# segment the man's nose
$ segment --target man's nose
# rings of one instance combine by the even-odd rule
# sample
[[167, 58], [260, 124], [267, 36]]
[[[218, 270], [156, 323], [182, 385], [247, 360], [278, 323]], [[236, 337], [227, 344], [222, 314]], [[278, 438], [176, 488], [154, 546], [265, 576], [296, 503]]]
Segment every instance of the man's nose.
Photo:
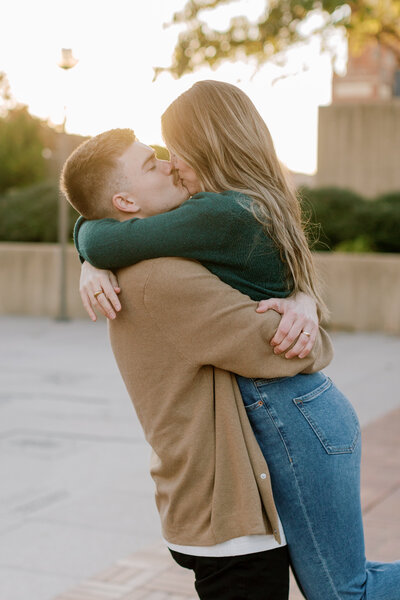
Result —
[[174, 168], [172, 163], [171, 161], [161, 160], [160, 161], [160, 166], [163, 171], [166, 175], [171, 175]]

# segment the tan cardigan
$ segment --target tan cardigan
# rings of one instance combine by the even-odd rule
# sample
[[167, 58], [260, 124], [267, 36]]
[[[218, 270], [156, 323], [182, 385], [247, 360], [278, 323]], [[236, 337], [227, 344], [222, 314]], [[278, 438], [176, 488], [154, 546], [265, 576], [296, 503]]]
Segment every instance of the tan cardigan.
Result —
[[277, 514], [273, 499], [268, 468], [251, 429], [234, 375], [269, 378], [316, 371], [326, 366], [332, 358], [332, 345], [326, 332], [321, 329], [311, 355], [304, 359], [288, 359], [274, 354], [269, 342], [277, 328], [280, 316], [271, 310], [264, 314], [255, 313], [256, 303], [224, 283], [197, 262], [179, 258], [160, 258], [142, 262], [119, 272], [122, 311], [110, 325], [110, 338], [117, 362], [147, 439], [153, 450], [151, 473], [156, 485], [156, 502], [161, 518], [163, 535], [168, 542], [183, 545], [212, 545], [243, 535], [273, 533], [279, 542]]

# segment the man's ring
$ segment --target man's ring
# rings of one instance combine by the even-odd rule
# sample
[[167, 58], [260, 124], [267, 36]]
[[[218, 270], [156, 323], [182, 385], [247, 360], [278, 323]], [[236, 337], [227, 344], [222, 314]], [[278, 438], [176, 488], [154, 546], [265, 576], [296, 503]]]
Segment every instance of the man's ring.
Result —
[[105, 293], [104, 292], [103, 290], [98, 290], [100, 291], [97, 291], [93, 294], [95, 298], [101, 294]]
[[311, 336], [311, 333], [304, 331], [302, 331], [302, 333], [309, 337]]

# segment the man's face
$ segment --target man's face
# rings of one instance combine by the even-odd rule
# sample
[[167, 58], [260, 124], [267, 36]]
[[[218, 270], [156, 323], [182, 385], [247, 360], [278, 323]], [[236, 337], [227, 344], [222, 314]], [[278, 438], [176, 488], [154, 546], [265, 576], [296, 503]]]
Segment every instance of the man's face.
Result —
[[122, 188], [127, 188], [120, 191], [128, 194], [138, 208], [137, 213], [126, 217], [134, 216], [142, 218], [169, 211], [181, 205], [189, 196], [187, 189], [183, 186], [173, 169], [170, 162], [157, 159], [152, 148], [137, 141], [135, 141], [118, 160], [122, 168]]
[[186, 163], [181, 159], [175, 155], [170, 151], [171, 159], [171, 163], [173, 167], [178, 173], [181, 182], [187, 189], [191, 195], [193, 195], [202, 191], [202, 186], [200, 180], [197, 175], [195, 171]]

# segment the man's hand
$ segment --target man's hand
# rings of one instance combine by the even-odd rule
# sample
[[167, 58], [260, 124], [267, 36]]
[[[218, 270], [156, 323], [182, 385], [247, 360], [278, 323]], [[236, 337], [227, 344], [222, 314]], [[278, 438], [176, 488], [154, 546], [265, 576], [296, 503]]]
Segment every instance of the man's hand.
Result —
[[316, 305], [315, 301], [309, 296], [299, 291], [297, 294], [289, 298], [264, 300], [260, 302], [256, 311], [262, 313], [272, 309], [283, 315], [278, 328], [270, 343], [274, 348], [275, 354], [280, 354], [287, 351], [290, 346], [295, 345], [284, 356], [289, 359], [295, 357], [304, 358], [309, 354], [314, 344], [318, 330], [319, 324]]
[[105, 316], [110, 319], [115, 319], [116, 313], [122, 309], [117, 294], [121, 292], [117, 278], [113, 272], [106, 270], [101, 270], [94, 267], [85, 261], [81, 267], [80, 285], [79, 290], [83, 304], [90, 317], [95, 322], [97, 318], [93, 308], [98, 309]]

